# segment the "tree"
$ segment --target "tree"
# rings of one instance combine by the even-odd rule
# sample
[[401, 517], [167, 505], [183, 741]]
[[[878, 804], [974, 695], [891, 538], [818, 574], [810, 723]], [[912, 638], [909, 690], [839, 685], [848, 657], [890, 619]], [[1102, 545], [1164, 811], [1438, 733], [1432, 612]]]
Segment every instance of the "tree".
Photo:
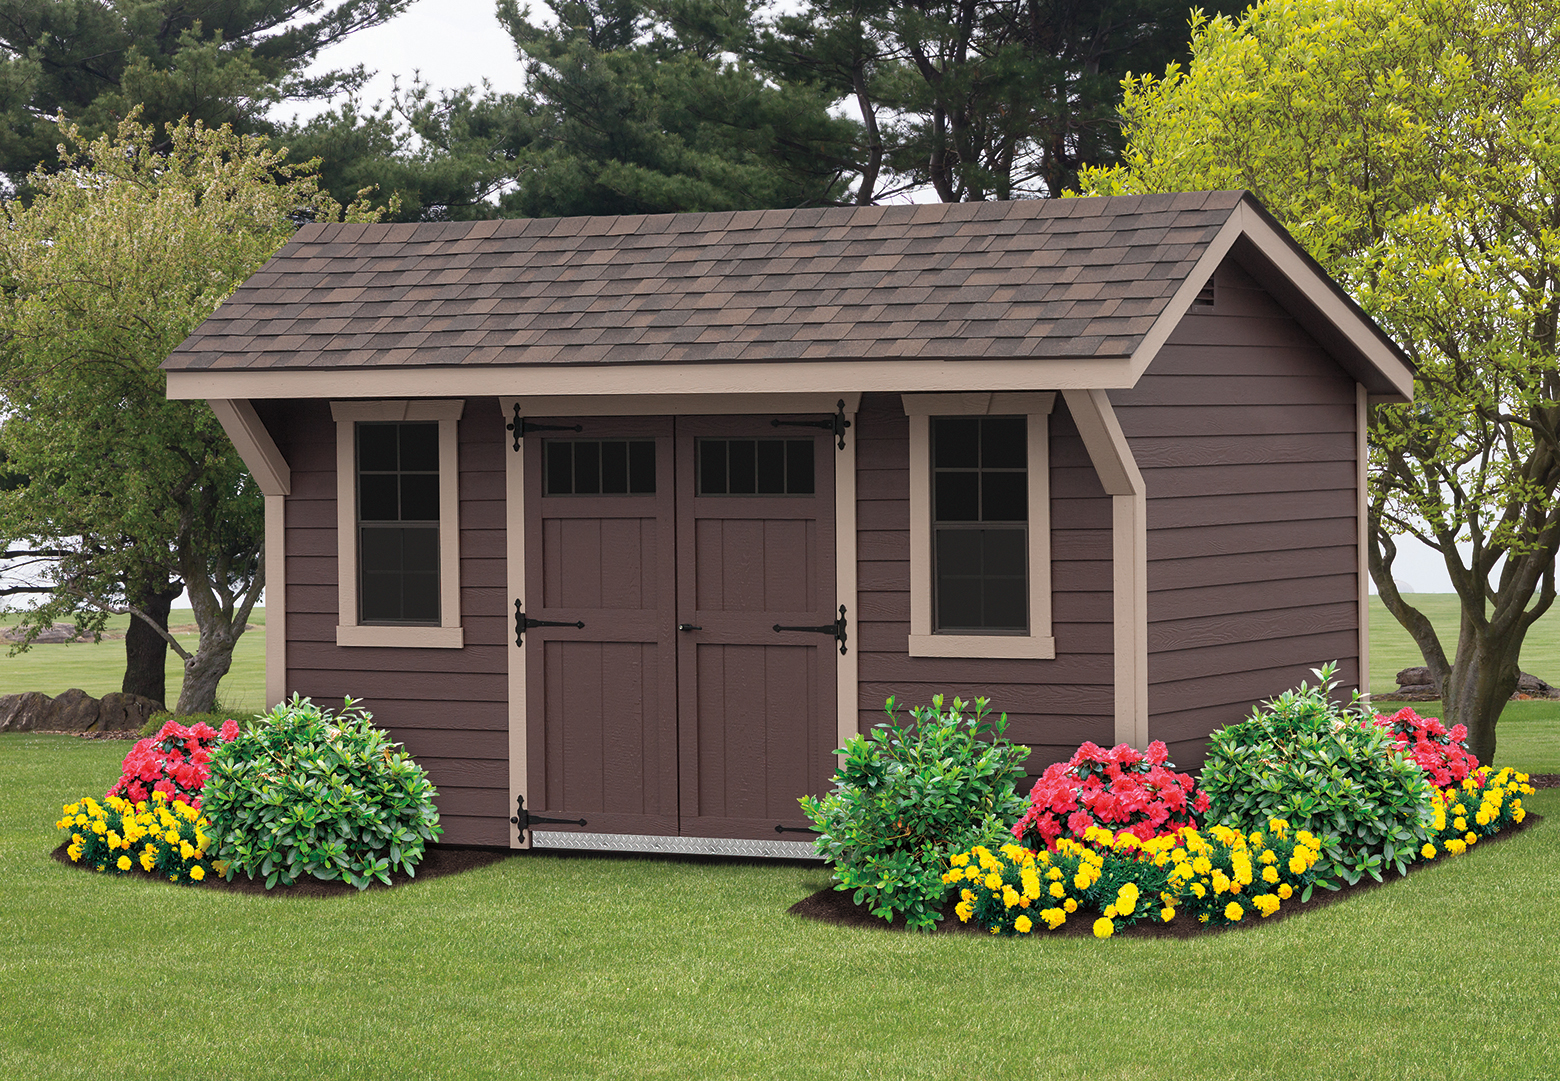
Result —
[[164, 124], [186, 117], [213, 127], [229, 123], [238, 132], [270, 132], [266, 111], [281, 99], [323, 99], [361, 84], [365, 76], [361, 69], [302, 76], [321, 50], [362, 29], [380, 24], [402, 11], [412, 0], [234, 0], [197, 4], [179, 0], [0, 0], [0, 169], [15, 188], [41, 163], [53, 166], [58, 135], [54, 117], [61, 112], [90, 136], [112, 131], [138, 105], [144, 122], [162, 133]]
[[[60, 168], [28, 177], [35, 199], [6, 203], [0, 239], [0, 441], [8, 482], [0, 485], [0, 548], [49, 560], [45, 600], [26, 618], [36, 627], [70, 615], [86, 629], [100, 629], [107, 613], [129, 611], [185, 659], [178, 713], [207, 712], [264, 581], [262, 497], [206, 404], [167, 400], [160, 363], [227, 295], [287, 240], [300, 207], [321, 220], [337, 220], [342, 212], [301, 165], [290, 165], [260, 137], [180, 121], [158, 132], [131, 116], [114, 133], [89, 141], [74, 124], [61, 120]], [[179, 584], [188, 589], [201, 637], [192, 655], [166, 631], [166, 602], [158, 612], [137, 602], [178, 593]], [[356, 220], [373, 218], [361, 203], [348, 209]]]
[[[766, 34], [760, 56], [781, 77], [819, 79], [861, 115], [864, 133], [856, 203], [870, 204], [886, 167], [899, 188], [929, 185], [944, 202], [1058, 195], [1074, 186], [1079, 167], [1110, 162], [1121, 145], [1117, 110], [1122, 77], [1132, 71], [1157, 71], [1186, 54], [1185, 8], [1181, 0], [1031, 0], [1022, 4], [989, 0], [811, 0], [798, 14], [780, 17]], [[1239, 10], [1226, 0], [1216, 10]]]
[[[1255, 193], [1297, 239], [1405, 348], [1418, 368], [1413, 405], [1371, 407], [1370, 571], [1386, 607], [1414, 637], [1442, 690], [1447, 722], [1467, 724], [1472, 751], [1485, 762], [1496, 752], [1496, 722], [1519, 677], [1518, 656], [1527, 631], [1555, 600], [1554, 560], [1560, 545], [1560, 384], [1556, 361], [1560, 229], [1560, 11], [1557, 0], [1263, 0], [1237, 21], [1224, 18], [1195, 23], [1191, 67], [1129, 82], [1123, 108], [1130, 143], [1120, 167], [1084, 172], [1087, 194], [1245, 187]], [[1395, 536], [1411, 535], [1440, 552], [1461, 603], [1459, 635], [1451, 660], [1427, 618], [1404, 599], [1394, 583]]]

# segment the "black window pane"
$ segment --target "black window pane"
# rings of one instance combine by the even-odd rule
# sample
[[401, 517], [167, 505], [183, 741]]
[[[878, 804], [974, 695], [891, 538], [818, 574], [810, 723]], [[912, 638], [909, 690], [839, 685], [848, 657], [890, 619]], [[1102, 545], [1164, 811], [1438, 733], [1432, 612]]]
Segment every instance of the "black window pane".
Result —
[[628, 444], [624, 441], [610, 441], [601, 443], [601, 490], [603, 494], [625, 494], [629, 491], [628, 482]]
[[979, 465], [979, 440], [980, 420], [976, 418], [937, 418], [933, 420], [934, 465], [938, 468], [948, 468], [975, 467]]
[[635, 441], [628, 444], [629, 472], [629, 491], [635, 494], [653, 494], [656, 490], [655, 443], [651, 441]]
[[573, 494], [573, 444], [566, 441], [545, 441], [546, 486], [547, 494], [554, 495]]
[[979, 576], [982, 572], [982, 531], [977, 529], [939, 529], [936, 534], [936, 557], [940, 575], [962, 575]]
[[579, 441], [574, 443], [574, 485], [573, 490], [575, 494], [599, 494], [601, 481], [600, 460], [600, 443], [592, 441]]
[[401, 521], [437, 521], [439, 517], [439, 478], [437, 474], [402, 474], [400, 478], [401, 500]]
[[985, 418], [981, 424], [981, 456], [980, 465], [984, 468], [1025, 468], [1027, 464], [1026, 437], [1026, 418]]
[[360, 519], [366, 521], [394, 521], [399, 519], [398, 478], [395, 473], [374, 475], [366, 474], [359, 477], [360, 507]]
[[381, 574], [398, 575], [402, 568], [401, 529], [393, 528], [364, 528], [361, 532], [360, 560], [365, 579], [370, 574]]
[[399, 469], [403, 471], [437, 471], [439, 467], [438, 452], [438, 424], [434, 422], [424, 423], [405, 423], [393, 426], [399, 430], [400, 449]]
[[950, 472], [935, 473], [933, 519], [940, 522], [979, 521], [979, 472]]
[[387, 621], [401, 620], [401, 600], [400, 587], [402, 579], [399, 574], [372, 574], [364, 572], [361, 577], [360, 602], [360, 618], [362, 622]]
[[814, 460], [814, 440], [809, 439], [786, 441], [787, 464], [786, 491], [790, 494], [803, 494], [810, 495], [815, 493]]
[[730, 440], [728, 444], [728, 492], [733, 495], [742, 494], [753, 494], [757, 493], [756, 476], [756, 440]]
[[978, 531], [982, 538], [981, 571], [986, 577], [1001, 576], [1021, 579], [1025, 577], [1027, 560], [1026, 545], [1027, 531], [1018, 529], [988, 529]]
[[999, 630], [1024, 630], [1027, 625], [1027, 598], [1023, 580], [988, 578], [982, 581], [983, 601], [983, 619], [979, 625], [982, 629]]
[[[1027, 472], [992, 472], [982, 471], [981, 476], [981, 520], [992, 522], [1014, 522], [1027, 520]], [[961, 476], [965, 474], [939, 474], [939, 478], [946, 476]]]
[[438, 534], [436, 529], [428, 528], [410, 528], [402, 530], [402, 568], [404, 573], [421, 573], [436, 574], [438, 569]]
[[706, 439], [699, 442], [700, 458], [700, 494], [709, 495], [727, 494], [726, 455], [727, 443], [723, 440]]
[[439, 618], [438, 574], [407, 574], [403, 580], [403, 608], [400, 618], [407, 621], [437, 622]]
[[397, 424], [383, 424], [361, 423], [357, 425], [358, 441], [358, 467], [364, 471], [395, 471], [398, 467], [397, 440]]
[[759, 440], [757, 448], [757, 490], [759, 494], [784, 494], [786, 490], [786, 442], [781, 440]]

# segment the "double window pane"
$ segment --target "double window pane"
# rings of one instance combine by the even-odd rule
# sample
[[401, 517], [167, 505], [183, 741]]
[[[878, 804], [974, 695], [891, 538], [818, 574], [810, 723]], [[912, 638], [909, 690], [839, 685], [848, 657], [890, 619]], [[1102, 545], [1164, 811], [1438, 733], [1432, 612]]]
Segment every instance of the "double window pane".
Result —
[[700, 438], [697, 442], [698, 496], [744, 495], [815, 495], [814, 444], [813, 439], [736, 439]]
[[1025, 417], [932, 417], [933, 499], [934, 627], [941, 632], [1025, 632], [1028, 628], [1028, 497], [1027, 422]]
[[359, 622], [364, 623], [439, 624], [439, 488], [437, 423], [359, 423], [357, 427], [358, 497]]
[[550, 496], [569, 495], [655, 494], [656, 488], [655, 444], [653, 440], [545, 440], [544, 444], [545, 476], [544, 494]]

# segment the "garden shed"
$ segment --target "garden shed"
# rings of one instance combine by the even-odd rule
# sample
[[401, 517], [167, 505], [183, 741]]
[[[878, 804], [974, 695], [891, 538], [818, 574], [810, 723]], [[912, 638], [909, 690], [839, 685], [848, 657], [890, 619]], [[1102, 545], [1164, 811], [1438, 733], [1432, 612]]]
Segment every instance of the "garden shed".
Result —
[[267, 696], [359, 697], [431, 773], [449, 843], [784, 855], [811, 853], [796, 797], [825, 790], [838, 744], [879, 720], [885, 697], [989, 696], [1038, 772], [1083, 742], [1166, 742], [1182, 769], [1199, 764], [1206, 735], [1335, 658], [1346, 684], [1365, 681], [1364, 426], [1368, 401], [1407, 402], [1413, 385], [1409, 360], [1246, 193], [433, 224], [306, 224], [166, 361], [169, 396], [209, 400], [266, 495]]

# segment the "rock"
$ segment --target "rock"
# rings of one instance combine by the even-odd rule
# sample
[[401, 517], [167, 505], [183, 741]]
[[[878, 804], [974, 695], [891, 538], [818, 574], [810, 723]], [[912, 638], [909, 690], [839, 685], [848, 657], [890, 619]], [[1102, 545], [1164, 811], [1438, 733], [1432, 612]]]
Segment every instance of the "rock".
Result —
[[1520, 676], [1518, 686], [1518, 693], [1526, 695], [1531, 698], [1555, 699], [1560, 697], [1560, 690], [1540, 678], [1524, 672]]
[[[78, 638], [72, 626], [51, 626], [42, 630], [33, 640], [33, 644], [59, 644], [89, 640]], [[26, 632], [21, 628], [11, 628], [0, 632], [0, 637], [9, 642], [22, 642], [26, 637]]]
[[101, 698], [98, 730], [106, 732], [139, 731], [147, 722], [152, 714], [164, 708], [162, 704], [147, 697], [119, 692], [113, 692]]
[[100, 718], [100, 702], [80, 689], [71, 689], [54, 698], [47, 715], [37, 727], [49, 730], [70, 732], [92, 730], [98, 726]]
[[39, 691], [0, 696], [0, 732], [10, 732], [33, 731], [40, 727], [39, 720], [47, 715], [53, 700]]
[[1406, 689], [1411, 688], [1419, 690], [1427, 686], [1438, 695], [1439, 687], [1432, 675], [1429, 668], [1425, 666], [1417, 666], [1403, 669], [1396, 674], [1396, 680], [1400, 688]]
[[[1427, 666], [1415, 666], [1398, 671], [1396, 678], [1399, 688], [1390, 696], [1393, 700], [1408, 701], [1425, 701], [1439, 699], [1442, 691], [1436, 684]], [[1524, 672], [1520, 674], [1518, 686], [1511, 700], [1538, 699], [1560, 699], [1560, 690], [1538, 677]]]

